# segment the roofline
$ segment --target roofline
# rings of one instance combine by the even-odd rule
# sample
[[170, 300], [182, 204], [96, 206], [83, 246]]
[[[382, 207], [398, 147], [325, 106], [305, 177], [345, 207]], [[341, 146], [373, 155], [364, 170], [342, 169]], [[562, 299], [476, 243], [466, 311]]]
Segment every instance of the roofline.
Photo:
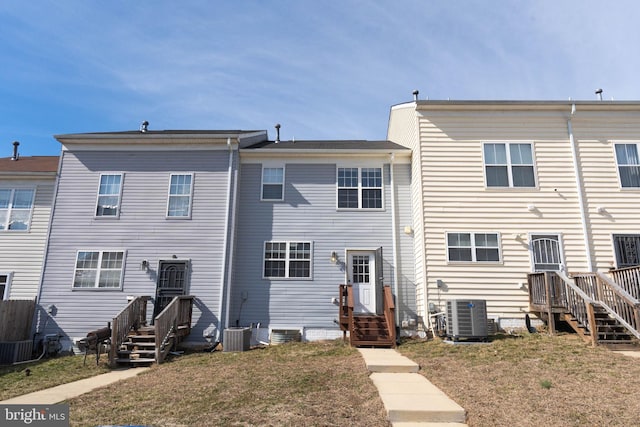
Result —
[[57, 175], [57, 171], [44, 172], [44, 171], [39, 172], [19, 171], [0, 171], [0, 176], [5, 177], [54, 177]]
[[143, 132], [139, 131], [123, 132], [78, 133], [74, 134], [66, 134], [54, 135], [55, 139], [62, 143], [89, 143], [101, 141], [108, 141], [111, 143], [128, 143], [132, 141], [141, 141], [152, 139], [156, 142], [175, 143], [192, 142], [199, 140], [203, 142], [208, 142], [213, 139], [220, 140], [225, 140], [229, 138], [240, 140], [247, 138], [252, 138], [262, 136], [267, 137], [267, 131], [223, 131], [219, 132], [211, 131], [181, 131], [151, 131]]
[[439, 109], [437, 110], [459, 109], [485, 110], [498, 109], [527, 110], [535, 109], [540, 110], [559, 110], [570, 109], [572, 105], [580, 106], [584, 109], [591, 110], [611, 109], [616, 110], [640, 110], [640, 100], [617, 101], [597, 100], [568, 100], [422, 100], [414, 101], [393, 105], [391, 109], [413, 108], [417, 110]]

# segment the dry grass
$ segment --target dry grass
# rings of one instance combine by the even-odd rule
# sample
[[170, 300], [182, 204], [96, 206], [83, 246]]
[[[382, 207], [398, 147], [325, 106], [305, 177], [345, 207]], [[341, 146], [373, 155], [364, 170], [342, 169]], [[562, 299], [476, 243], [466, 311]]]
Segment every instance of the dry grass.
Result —
[[638, 359], [616, 354], [601, 347], [595, 348], [585, 345], [576, 335], [549, 336], [545, 334], [526, 334], [519, 337], [505, 336], [488, 344], [468, 345], [450, 345], [437, 340], [428, 342], [408, 342], [398, 348], [402, 353], [421, 365], [421, 373], [467, 410], [469, 426], [521, 427], [546, 425], [569, 426], [636, 426], [640, 417], [640, 366]]
[[162, 426], [255, 426], [388, 426], [382, 403], [375, 388], [369, 378], [361, 356], [353, 349], [338, 341], [323, 343], [293, 343], [240, 353], [201, 353], [182, 356], [127, 381], [104, 388], [70, 401], [71, 426], [94, 426], [98, 424], [128, 424]]
[[[109, 371], [107, 364], [107, 357], [103, 355], [97, 367], [95, 361], [95, 355], [88, 355], [85, 367], [83, 363], [84, 357], [61, 357], [50, 359], [44, 359], [40, 361], [12, 366], [5, 366], [0, 368], [0, 401], [20, 395], [93, 376], [104, 373]], [[29, 376], [26, 375], [29, 368]]]

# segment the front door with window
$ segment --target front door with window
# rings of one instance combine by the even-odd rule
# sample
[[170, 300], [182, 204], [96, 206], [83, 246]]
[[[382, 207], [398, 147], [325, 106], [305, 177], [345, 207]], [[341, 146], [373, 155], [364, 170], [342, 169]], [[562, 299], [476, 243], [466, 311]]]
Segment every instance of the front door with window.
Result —
[[560, 236], [557, 234], [539, 234], [535, 235], [531, 235], [530, 244], [530, 248], [532, 255], [533, 268], [534, 272], [549, 271], [559, 271], [564, 270], [564, 266], [560, 244]]
[[175, 261], [160, 261], [157, 285], [154, 309], [154, 319], [168, 305], [175, 296], [186, 295], [186, 287], [188, 267], [188, 261]]
[[375, 251], [354, 251], [348, 253], [348, 279], [353, 286], [354, 298], [354, 313], [376, 313], [376, 307], [375, 276], [376, 273], [375, 262]]

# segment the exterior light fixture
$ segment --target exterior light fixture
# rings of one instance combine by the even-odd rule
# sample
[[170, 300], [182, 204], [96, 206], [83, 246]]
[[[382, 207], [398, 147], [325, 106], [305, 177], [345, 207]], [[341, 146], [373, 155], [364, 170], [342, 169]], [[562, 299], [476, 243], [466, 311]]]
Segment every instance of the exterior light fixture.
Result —
[[330, 262], [334, 264], [336, 264], [338, 261], [338, 256], [336, 252], [334, 250], [331, 254], [330, 258]]
[[141, 270], [146, 271], [148, 271], [149, 264], [147, 259], [143, 259], [141, 263]]

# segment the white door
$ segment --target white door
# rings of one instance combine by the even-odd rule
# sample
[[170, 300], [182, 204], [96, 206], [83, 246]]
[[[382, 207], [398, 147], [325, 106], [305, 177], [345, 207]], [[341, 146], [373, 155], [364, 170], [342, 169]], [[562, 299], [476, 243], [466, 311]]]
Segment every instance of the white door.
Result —
[[354, 313], [376, 313], [375, 278], [375, 251], [355, 251], [348, 254], [348, 260], [349, 264], [348, 269], [349, 279], [353, 287], [355, 302]]

